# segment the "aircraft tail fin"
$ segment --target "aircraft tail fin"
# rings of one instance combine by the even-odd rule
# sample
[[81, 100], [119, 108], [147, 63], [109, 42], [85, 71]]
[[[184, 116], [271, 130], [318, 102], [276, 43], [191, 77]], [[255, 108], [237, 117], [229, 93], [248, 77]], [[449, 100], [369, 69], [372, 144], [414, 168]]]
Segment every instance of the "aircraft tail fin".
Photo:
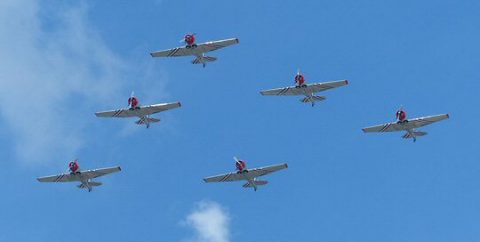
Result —
[[[268, 184], [268, 181], [260, 180], [254, 180], [256, 181], [252, 181], [254, 182], [256, 186], [260, 186]], [[247, 182], [248, 183], [246, 183], [242, 186], [245, 188], [249, 188], [253, 187], [253, 185]]]
[[417, 137], [423, 136], [427, 135], [427, 132], [419, 131], [415, 131], [414, 130], [413, 135], [407, 132], [407, 133], [402, 136], [402, 138], [407, 139]]

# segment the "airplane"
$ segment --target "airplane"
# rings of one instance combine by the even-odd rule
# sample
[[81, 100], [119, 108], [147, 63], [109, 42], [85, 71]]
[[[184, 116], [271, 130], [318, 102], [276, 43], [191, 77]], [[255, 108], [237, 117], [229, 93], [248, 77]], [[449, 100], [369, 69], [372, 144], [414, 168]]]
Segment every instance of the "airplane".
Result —
[[361, 129], [366, 133], [373, 132], [386, 132], [403, 131], [407, 132], [401, 137], [405, 139], [413, 138], [413, 142], [416, 142], [416, 137], [424, 136], [428, 133], [424, 132], [415, 130], [417, 128], [431, 124], [449, 118], [449, 114], [443, 114], [423, 117], [411, 119], [407, 119], [407, 114], [402, 108], [397, 111], [396, 116], [397, 120], [398, 121], [369, 127]]
[[195, 42], [195, 34], [186, 34], [181, 42], [184, 42], [186, 45], [182, 47], [178, 47], [171, 49], [163, 50], [150, 53], [152, 57], [168, 57], [191, 56], [196, 56], [196, 59], [190, 62], [193, 64], [202, 64], [204, 68], [207, 62], [212, 62], [218, 59], [215, 57], [206, 56], [205, 53], [209, 52], [225, 47], [239, 43], [239, 38], [233, 38], [215, 41], [211, 41], [203, 43], [197, 44]]
[[134, 96], [133, 91], [128, 101], [128, 108], [119, 109], [115, 110], [105, 111], [94, 113], [98, 117], [122, 117], [120, 118], [129, 117], [139, 117], [139, 120], [134, 123], [141, 125], [145, 124], [148, 129], [152, 123], [160, 122], [160, 119], [152, 118], [149, 115], [176, 108], [181, 107], [181, 103], [179, 102], [166, 103], [156, 104], [144, 106], [140, 106], [138, 98]]
[[311, 103], [312, 107], [313, 107], [316, 101], [322, 101], [327, 98], [323, 96], [318, 96], [314, 95], [315, 93], [342, 86], [348, 85], [348, 80], [343, 80], [320, 83], [305, 84], [305, 76], [298, 71], [295, 77], [295, 86], [291, 86], [260, 91], [261, 95], [272, 96], [306, 96], [302, 99], [300, 101], [304, 103]]
[[118, 166], [114, 167], [103, 168], [83, 171], [81, 171], [77, 160], [75, 160], [71, 162], [70, 161], [68, 171], [71, 172], [67, 173], [56, 175], [42, 177], [36, 178], [40, 182], [73, 182], [78, 181], [82, 183], [76, 187], [83, 189], [88, 189], [89, 192], [91, 192], [93, 187], [103, 185], [99, 182], [92, 181], [92, 179], [105, 175], [112, 173], [121, 171], [121, 167]]
[[235, 157], [234, 158], [236, 166], [236, 172], [234, 172], [207, 177], [203, 179], [206, 183], [213, 182], [224, 182], [244, 180], [248, 181], [243, 186], [244, 188], [248, 188], [253, 187], [256, 192], [258, 187], [258, 186], [265, 185], [269, 182], [262, 180], [257, 180], [257, 176], [258, 177], [287, 168], [289, 167], [286, 163], [258, 168], [250, 169], [246, 169], [246, 162]]

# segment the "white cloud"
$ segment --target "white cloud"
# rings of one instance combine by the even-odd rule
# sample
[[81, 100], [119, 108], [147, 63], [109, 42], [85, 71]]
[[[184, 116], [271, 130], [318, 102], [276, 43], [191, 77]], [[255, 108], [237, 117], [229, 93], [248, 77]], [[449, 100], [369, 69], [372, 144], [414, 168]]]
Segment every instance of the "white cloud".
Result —
[[219, 204], [215, 202], [209, 201], [202, 201], [197, 204], [193, 212], [189, 214], [184, 222], [184, 224], [192, 228], [195, 232], [193, 237], [187, 241], [196, 242], [230, 242], [230, 233], [229, 228], [230, 218], [228, 212]]
[[[36, 162], [68, 157], [75, 158], [78, 150], [84, 146], [87, 140], [84, 136], [86, 129], [85, 114], [92, 115], [97, 104], [108, 100], [115, 96], [128, 95], [130, 91], [124, 90], [129, 82], [124, 79], [142, 72], [139, 70], [133, 70], [132, 65], [114, 53], [90, 24], [88, 20], [88, 8], [85, 4], [74, 2], [74, 6], [55, 2], [49, 6], [45, 6], [49, 2], [33, 0], [1, 0], [0, 5], [0, 118], [12, 134], [13, 147], [21, 161]], [[157, 94], [164, 90], [155, 89]], [[157, 81], [156, 86], [163, 88]]]

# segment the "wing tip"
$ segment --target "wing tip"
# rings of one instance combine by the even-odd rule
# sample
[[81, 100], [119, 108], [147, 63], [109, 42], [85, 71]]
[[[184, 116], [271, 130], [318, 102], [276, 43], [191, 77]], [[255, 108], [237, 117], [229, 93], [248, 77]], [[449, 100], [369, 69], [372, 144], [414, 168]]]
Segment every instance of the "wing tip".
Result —
[[345, 80], [345, 85], [349, 85], [349, 81], [347, 80]]
[[155, 57], [154, 54], [154, 52], [152, 52], [150, 53], [151, 57]]
[[362, 128], [362, 130], [365, 134], [367, 132], [366, 128]]
[[284, 163], [284, 167], [287, 168], [288, 168], [288, 164], [286, 163]]

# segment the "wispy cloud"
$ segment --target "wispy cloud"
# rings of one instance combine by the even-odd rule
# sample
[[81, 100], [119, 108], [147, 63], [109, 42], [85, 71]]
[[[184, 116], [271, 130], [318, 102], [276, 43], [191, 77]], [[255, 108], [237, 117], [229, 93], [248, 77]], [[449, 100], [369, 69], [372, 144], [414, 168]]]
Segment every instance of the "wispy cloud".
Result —
[[88, 21], [88, 7], [81, 2], [71, 6], [55, 3], [54, 9], [43, 7], [44, 1], [28, 0], [1, 0], [0, 5], [0, 117], [6, 128], [11, 129], [13, 147], [21, 160], [35, 162], [74, 156], [79, 149], [84, 146], [86, 125], [81, 113], [93, 115], [92, 107], [97, 103], [111, 99], [114, 95], [129, 94], [124, 90], [128, 83], [125, 77], [132, 76], [130, 64], [114, 53], [102, 39]]
[[193, 242], [230, 242], [230, 228], [229, 230], [230, 217], [227, 211], [219, 204], [215, 202], [209, 201], [202, 201], [197, 204], [193, 212], [189, 214], [184, 222], [184, 224], [190, 227], [194, 230], [194, 236], [186, 241]]

